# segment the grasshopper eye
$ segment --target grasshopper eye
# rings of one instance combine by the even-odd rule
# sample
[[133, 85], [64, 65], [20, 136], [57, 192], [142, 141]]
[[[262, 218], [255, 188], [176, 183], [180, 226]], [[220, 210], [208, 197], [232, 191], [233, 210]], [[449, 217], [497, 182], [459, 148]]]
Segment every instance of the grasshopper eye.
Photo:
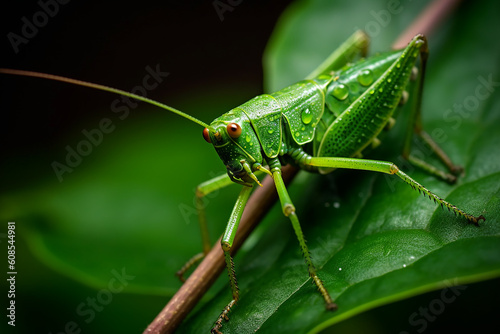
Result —
[[205, 140], [206, 141], [209, 143], [211, 143], [211, 140], [209, 134], [209, 130], [208, 128], [204, 128], [203, 133], [203, 137]]
[[227, 131], [230, 137], [231, 137], [234, 139], [238, 138], [241, 135], [242, 131], [241, 127], [236, 123], [231, 123], [227, 125]]

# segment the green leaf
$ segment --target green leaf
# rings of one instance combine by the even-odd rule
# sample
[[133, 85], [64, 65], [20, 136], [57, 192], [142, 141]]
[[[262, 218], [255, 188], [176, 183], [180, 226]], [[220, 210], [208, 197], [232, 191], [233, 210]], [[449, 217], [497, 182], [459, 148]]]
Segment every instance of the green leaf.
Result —
[[[223, 329], [225, 333], [274, 332], [314, 332], [371, 308], [435, 289], [497, 277], [500, 273], [500, 242], [499, 238], [500, 132], [500, 98], [498, 93], [500, 48], [495, 33], [497, 2], [490, 1], [478, 3], [467, 2], [429, 39], [431, 51], [423, 104], [424, 127], [467, 172], [455, 185], [447, 185], [408, 165], [399, 157], [401, 136], [406, 121], [401, 119], [382, 146], [370, 157], [397, 162], [414, 178], [442, 197], [465, 210], [487, 218], [477, 229], [420, 196], [405, 184], [388, 176], [365, 172], [339, 171], [327, 176], [300, 174], [290, 188], [319, 275], [339, 305], [337, 313], [326, 312], [321, 298], [311, 282], [290, 224], [276, 207], [246, 243], [235, 259], [241, 298]], [[195, 185], [225, 171], [212, 150], [203, 145], [198, 127], [183, 127], [180, 120], [161, 115], [143, 121], [121, 122], [116, 116], [113, 120], [116, 129], [58, 184], [49, 162], [41, 172], [51, 174], [41, 183], [2, 196], [2, 218], [16, 217], [21, 235], [27, 236], [30, 249], [48, 265], [81, 282], [101, 289], [109, 283], [111, 271], [123, 268], [135, 278], [128, 283], [126, 292], [171, 296], [181, 285], [173, 275], [193, 254], [200, 251], [200, 240], [193, 202]], [[372, 52], [387, 50], [394, 39], [425, 6], [424, 2], [401, 2], [395, 13], [383, 16], [389, 10], [387, 1], [367, 1], [355, 2], [349, 1], [301, 1], [291, 6], [278, 23], [265, 56], [267, 91], [277, 90], [302, 78], [358, 28], [365, 28], [372, 36]], [[224, 275], [178, 332], [206, 333], [232, 296]], [[234, 187], [206, 200], [212, 237], [222, 232], [238, 189]], [[216, 116], [215, 110], [225, 110], [242, 102], [235, 93], [231, 101], [211, 102], [212, 111], [194, 102], [184, 110], [203, 109], [207, 113], [199, 117], [206, 121]], [[413, 148], [431, 162], [436, 161], [422, 145]], [[49, 155], [63, 163], [67, 152], [62, 150]], [[84, 137], [75, 136], [66, 143], [74, 148]], [[210, 101], [209, 96], [197, 96], [197, 101]], [[454, 104], [465, 105], [458, 113]]]
[[[500, 153], [498, 148], [500, 119], [499, 70], [497, 63], [500, 53], [499, 45], [491, 42], [495, 36], [497, 4], [490, 2], [466, 3], [429, 39], [431, 52], [423, 102], [423, 120], [426, 131], [432, 135], [455, 162], [464, 166], [467, 173], [454, 185], [448, 185], [408, 165], [399, 155], [401, 145], [389, 145], [401, 141], [405, 121], [400, 119], [394, 132], [385, 142], [385, 146], [373, 152], [370, 157], [395, 162], [404, 167], [411, 176], [448, 201], [469, 212], [487, 217], [480, 227], [471, 225], [419, 195], [404, 183], [385, 175], [351, 171], [336, 171], [331, 177], [300, 175], [290, 189], [319, 275], [340, 308], [335, 313], [325, 311], [324, 302], [309, 278], [296, 239], [287, 220], [275, 212], [266, 220], [249, 252], [235, 257], [237, 275], [242, 298], [230, 315], [231, 320], [223, 325], [223, 333], [286, 333], [316, 332], [371, 308], [433, 290], [487, 279], [500, 276]], [[365, 28], [372, 37], [372, 49], [379, 51], [388, 49], [391, 43], [423, 9], [425, 3], [401, 2], [397, 14], [391, 14], [385, 1], [350, 2], [346, 1], [300, 1], [291, 6], [278, 23], [265, 55], [267, 91], [273, 91], [301, 79], [311, 71], [338, 45], [358, 28]], [[229, 288], [225, 287], [186, 321], [181, 331], [203, 333], [231, 298]], [[438, 164], [426, 147], [420, 144], [413, 147], [413, 153], [433, 163]]]

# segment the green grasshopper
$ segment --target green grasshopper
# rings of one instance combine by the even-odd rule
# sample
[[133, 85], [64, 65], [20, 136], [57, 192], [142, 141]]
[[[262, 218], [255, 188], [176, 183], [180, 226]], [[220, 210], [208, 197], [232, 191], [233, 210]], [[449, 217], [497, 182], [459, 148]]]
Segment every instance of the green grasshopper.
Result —
[[[327, 310], [335, 310], [337, 307], [318, 275], [306, 244], [295, 208], [282, 179], [281, 166], [291, 164], [308, 171], [326, 174], [338, 168], [357, 169], [396, 175], [412, 187], [475, 225], [486, 218], [467, 213], [441, 198], [411, 178], [391, 162], [362, 159], [362, 154], [380, 144], [380, 136], [392, 127], [399, 106], [405, 104], [408, 99], [408, 89], [411, 81], [416, 81], [416, 102], [410, 116], [410, 122], [404, 142], [403, 155], [409, 162], [450, 183], [455, 182], [461, 168], [453, 164], [448, 157], [422, 128], [420, 110], [428, 48], [426, 38], [422, 35], [415, 36], [405, 49], [375, 56], [350, 64], [358, 55], [365, 56], [369, 38], [362, 32], [356, 32], [304, 80], [273, 93], [258, 96], [215, 119], [210, 125], [167, 105], [117, 89], [91, 83], [45, 74], [14, 70], [0, 69], [0, 73], [39, 77], [76, 84], [120, 94], [158, 106], [184, 117], [204, 127], [203, 136], [206, 141], [212, 144], [227, 169], [227, 175], [220, 176], [199, 185], [196, 192], [198, 201], [202, 203], [203, 197], [234, 182], [243, 185], [221, 240], [233, 297], [215, 321], [212, 333], [219, 333], [231, 310], [240, 298], [231, 251], [239, 222], [254, 185], [261, 185], [257, 175], [267, 174], [272, 177], [280, 200], [283, 214], [290, 219], [308, 268], [309, 275], [323, 297]], [[449, 170], [445, 172], [411, 155], [411, 140], [414, 133], [427, 143]], [[203, 205], [199, 205], [199, 217], [203, 242], [203, 252], [192, 258], [177, 274], [182, 279], [186, 271], [206, 255], [211, 247]], [[415, 66], [420, 57], [420, 70]]]

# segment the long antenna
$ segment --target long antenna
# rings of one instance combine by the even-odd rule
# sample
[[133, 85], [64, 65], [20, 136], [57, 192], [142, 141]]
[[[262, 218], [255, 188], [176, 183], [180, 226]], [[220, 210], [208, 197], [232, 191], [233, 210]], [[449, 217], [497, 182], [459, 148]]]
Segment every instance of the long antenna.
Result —
[[213, 131], [213, 130], [210, 126], [194, 117], [187, 114], [179, 110], [162, 103], [156, 101], [148, 98], [125, 91], [107, 86], [88, 82], [64, 77], [60, 76], [37, 72], [2, 68], [0, 68], [0, 73], [23, 76], [33, 77], [64, 82], [81, 86], [92, 88], [117, 94], [126, 96], [138, 100], [142, 101], [161, 108], [170, 111], [179, 115]]

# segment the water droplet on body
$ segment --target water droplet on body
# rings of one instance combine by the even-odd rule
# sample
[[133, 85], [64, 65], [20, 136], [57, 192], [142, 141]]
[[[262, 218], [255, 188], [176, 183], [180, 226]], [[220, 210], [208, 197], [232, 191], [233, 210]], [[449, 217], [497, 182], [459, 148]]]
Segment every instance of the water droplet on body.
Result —
[[306, 109], [302, 111], [301, 118], [303, 123], [305, 124], [309, 124], [312, 120], [313, 116], [310, 110], [308, 109]]
[[339, 84], [333, 88], [331, 95], [337, 99], [341, 101], [345, 100], [348, 96], [349, 94], [349, 90], [346, 85], [342, 84]]
[[374, 80], [373, 72], [372, 71], [367, 69], [368, 70], [364, 70], [358, 75], [358, 79], [357, 77], [359, 83], [364, 86], [368, 86], [372, 84]]

